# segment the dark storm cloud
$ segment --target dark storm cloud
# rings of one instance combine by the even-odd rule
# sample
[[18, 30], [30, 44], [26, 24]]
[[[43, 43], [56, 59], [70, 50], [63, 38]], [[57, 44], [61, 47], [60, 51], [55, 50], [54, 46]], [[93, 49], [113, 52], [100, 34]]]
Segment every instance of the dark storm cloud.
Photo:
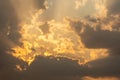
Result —
[[[1, 67], [0, 70], [0, 79], [3, 80], [19, 80], [17, 79], [25, 80], [23, 79], [28, 80], [55, 80], [72, 80], [77, 79], [75, 80], [80, 80], [80, 78], [84, 75], [84, 71], [85, 71], [84, 67], [80, 66], [78, 63], [78, 61], [74, 61], [70, 59], [64, 58], [59, 58], [59, 60], [58, 62], [58, 58], [52, 57], [40, 57], [40, 56], [36, 58], [36, 60], [28, 67], [26, 71], [21, 71], [23, 72], [18, 71], [15, 67], [16, 63], [19, 63], [21, 65], [27, 65], [21, 61], [18, 60], [12, 57], [9, 56], [11, 55], [6, 55], [2, 56], [7, 58], [7, 61], [5, 58], [4, 61], [2, 65], [4, 66], [0, 66]], [[78, 77], [79, 77], [79, 79], [75, 78]]]
[[82, 39], [83, 43], [85, 43], [86, 47], [91, 48], [120, 48], [120, 44], [119, 46], [118, 44], [120, 40], [119, 35], [120, 37], [120, 32], [118, 31], [106, 31], [98, 29], [95, 31], [94, 32], [93, 28], [87, 27], [84, 32], [80, 35]]
[[[16, 70], [14, 65], [19, 62], [20, 65], [24, 64], [25, 66], [25, 63], [23, 63], [9, 56], [4, 56], [8, 58], [7, 62], [5, 59], [5, 63], [7, 63], [8, 64], [3, 64], [5, 65], [1, 68], [0, 77], [1, 80], [19, 80], [17, 79], [26, 80], [58, 80], [82, 80], [82, 77], [86, 76], [99, 77], [108, 77], [110, 76], [119, 77], [120, 71], [119, 69], [120, 65], [118, 65], [119, 63], [120, 57], [112, 57], [98, 60], [94, 61], [93, 61], [89, 63], [84, 66], [79, 65], [78, 62], [79, 61], [74, 61], [70, 59], [64, 58], [59, 58], [59, 61], [58, 58], [50, 57], [37, 57], [35, 61], [28, 67], [26, 71], [18, 72], [20, 71]], [[113, 62], [115, 63], [112, 63]]]
[[62, 80], [60, 79], [65, 80], [82, 80], [82, 77], [86, 76], [97, 77], [120, 77], [120, 72], [119, 67], [120, 67], [119, 63], [120, 59], [120, 56], [113, 57], [109, 57], [102, 59], [100, 59], [93, 61], [90, 62], [85, 65], [82, 66], [78, 64], [78, 61], [74, 61], [70, 59], [64, 58], [59, 58], [59, 61], [58, 58], [52, 57], [39, 57], [41, 56], [37, 57], [36, 59], [30, 66], [27, 70], [23, 72], [24, 76], [25, 79], [28, 80], [37, 80], [41, 79], [48, 80]]
[[4, 54], [6, 53], [0, 55], [0, 80], [16, 80], [21, 79], [22, 80], [24, 75], [24, 74], [20, 72], [16, 69], [15, 65], [19, 64], [23, 66], [27, 64], [25, 63], [24, 62], [19, 60], [8, 54]]
[[[119, 17], [112, 16], [108, 16], [110, 17], [101, 20], [96, 18], [95, 19], [93, 18], [88, 18], [87, 20], [83, 21], [72, 21], [71, 19], [70, 24], [71, 26], [81, 38], [81, 39], [83, 43], [88, 48], [92, 48], [96, 49], [100, 48], [109, 49], [111, 52], [112, 53], [114, 52], [116, 54], [120, 54], [119, 51], [120, 53], [120, 44], [119, 46], [120, 36], [119, 38], [120, 34], [119, 30], [120, 26], [120, 21], [119, 23], [120, 17], [118, 16]], [[105, 26], [110, 26], [106, 28], [108, 28], [109, 29], [104, 29], [107, 27]], [[81, 33], [82, 29], [84, 29], [83, 33], [82, 31]], [[95, 26], [93, 28], [93, 25], [97, 25]]]
[[109, 56], [109, 57], [101, 59], [100, 59], [93, 61], [90, 62], [85, 65], [89, 65], [89, 67], [86, 74], [90, 75], [88, 76], [99, 77], [112, 76], [116, 77], [114, 76], [119, 77], [120, 77], [120, 68], [119, 70], [120, 64], [120, 56]]
[[30, 77], [26, 77], [29, 79], [27, 80], [35, 80], [33, 79], [38, 80], [40, 79], [53, 80], [51, 79], [55, 80], [55, 77], [58, 77], [58, 79], [64, 79], [66, 76], [66, 78], [69, 77], [75, 77], [79, 75], [80, 76], [84, 73], [82, 69], [77, 62], [78, 61], [74, 61], [66, 58], [59, 58], [59, 62], [57, 59], [58, 58], [50, 57], [45, 57], [47, 58], [43, 57], [38, 57], [31, 65], [26, 72], [26, 74]]

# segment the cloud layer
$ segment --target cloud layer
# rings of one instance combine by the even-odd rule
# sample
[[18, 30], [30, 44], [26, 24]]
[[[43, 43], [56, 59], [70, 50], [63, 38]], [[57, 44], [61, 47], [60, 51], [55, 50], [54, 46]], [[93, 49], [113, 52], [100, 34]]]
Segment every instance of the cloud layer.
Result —
[[[102, 77], [97, 79], [99, 80], [103, 77], [107, 77], [109, 80], [109, 77], [117, 77], [112, 79], [115, 80], [113, 79], [119, 80], [120, 74], [120, 68], [119, 70], [120, 64], [120, 47], [119, 43], [120, 39], [120, 14], [119, 5], [120, 1], [118, 0], [110, 0], [112, 1], [107, 0], [106, 2], [107, 16], [103, 18], [94, 16], [88, 16], [83, 19], [79, 20], [70, 19], [66, 20], [68, 21], [71, 28], [75, 30], [73, 31], [79, 36], [86, 48], [93, 49], [108, 49], [109, 56], [101, 59], [94, 60], [89, 62], [84, 65], [80, 65], [78, 64], [78, 60], [72, 60], [67, 58], [61, 57], [55, 57], [51, 56], [47, 57], [40, 56], [35, 58], [34, 62], [28, 67], [27, 64], [27, 63], [20, 60], [7, 53], [13, 47], [22, 45], [20, 41], [21, 36], [20, 32], [19, 34], [20, 28], [19, 23], [20, 25], [21, 19], [19, 18], [20, 12], [14, 7], [18, 5], [13, 5], [13, 3], [9, 0], [1, 0], [0, 3], [0, 80], [19, 80], [17, 79], [26, 80], [41, 80], [39, 79], [46, 80], [92, 80], [92, 77], [91, 79], [85, 78], [83, 78], [87, 76], [94, 77]], [[42, 9], [46, 9], [46, 7], [45, 0], [35, 0], [33, 6], [35, 3], [36, 7], [36, 10]], [[50, 25], [46, 21], [43, 25], [39, 26], [44, 34], [46, 35], [51, 32], [49, 31]], [[27, 67], [27, 70], [20, 72], [20, 71], [16, 69], [16, 65], [20, 65], [22, 69], [23, 68]], [[20, 16], [24, 17], [22, 12]], [[27, 12], [27, 9], [23, 10]], [[12, 1], [17, 4], [17, 0], [16, 2]], [[33, 51], [35, 51], [34, 48]]]

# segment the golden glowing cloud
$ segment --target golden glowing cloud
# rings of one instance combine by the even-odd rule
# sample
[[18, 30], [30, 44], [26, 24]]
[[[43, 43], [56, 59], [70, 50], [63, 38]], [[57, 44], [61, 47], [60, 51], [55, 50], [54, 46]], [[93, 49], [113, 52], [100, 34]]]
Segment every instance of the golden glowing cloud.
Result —
[[85, 5], [88, 0], [75, 0], [75, 9], [79, 9], [80, 7], [85, 6]]
[[107, 11], [106, 4], [106, 0], [94, 0], [95, 2], [95, 8], [97, 11], [98, 12], [97, 15], [98, 16], [101, 18], [103, 18], [107, 17]]
[[[79, 64], [85, 64], [85, 63], [90, 61], [93, 60], [107, 56], [107, 54], [106, 56], [107, 50], [105, 49], [89, 49], [85, 47], [81, 40], [80, 36], [73, 30], [72, 29], [70, 25], [69, 26], [69, 21], [68, 21], [65, 19], [64, 19], [61, 21], [57, 21], [54, 19], [47, 21], [41, 21], [40, 19], [41, 14], [45, 14], [44, 13], [42, 9], [37, 10], [33, 8], [35, 8], [35, 5], [31, 4], [32, 5], [33, 5], [31, 10], [30, 8], [30, 15], [25, 14], [24, 13], [21, 9], [21, 7], [19, 12], [19, 10], [17, 10], [20, 17], [20, 19], [22, 15], [22, 17], [25, 15], [25, 18], [22, 18], [20, 23], [21, 30], [20, 31], [22, 38], [21, 36], [20, 42], [24, 44], [22, 46], [18, 46], [13, 48], [14, 51], [12, 55], [28, 63], [29, 66], [34, 60], [36, 56], [45, 56], [64, 57], [76, 60], [80, 61], [79, 62]], [[20, 66], [17, 65], [16, 67], [21, 70]], [[21, 10], [21, 14], [22, 13], [20, 16], [20, 12]], [[83, 2], [82, 4], [84, 4]]]
[[113, 77], [104, 77], [96, 78], [88, 77], [84, 77], [83, 80], [119, 80], [119, 78]]
[[[39, 19], [36, 17], [40, 14], [39, 10], [38, 13], [35, 13], [35, 16], [31, 15], [33, 16], [30, 22], [31, 23], [24, 23], [20, 26], [22, 27], [20, 32], [22, 36], [23, 37], [19, 40], [24, 44], [21, 47], [19, 46], [12, 49], [15, 51], [12, 55], [28, 63], [29, 64], [34, 61], [35, 57], [40, 55], [42, 56], [46, 56], [63, 57], [67, 57], [67, 58], [79, 60], [80, 64], [81, 64], [85, 63], [91, 60], [97, 59], [97, 58], [105, 56], [104, 53], [106, 53], [107, 50], [103, 49], [89, 49], [85, 48], [85, 47], [81, 41], [80, 37], [72, 30], [68, 22], [65, 20], [62, 22], [57, 22], [53, 20], [47, 22], [47, 23], [36, 20]], [[41, 28], [43, 25], [43, 24], [47, 24], [43, 27], [47, 26], [49, 27], [49, 32], [45, 34]], [[81, 58], [82, 60], [82, 61], [80, 60]], [[47, 27], [46, 28], [47, 31]], [[99, 53], [99, 57], [98, 55]]]

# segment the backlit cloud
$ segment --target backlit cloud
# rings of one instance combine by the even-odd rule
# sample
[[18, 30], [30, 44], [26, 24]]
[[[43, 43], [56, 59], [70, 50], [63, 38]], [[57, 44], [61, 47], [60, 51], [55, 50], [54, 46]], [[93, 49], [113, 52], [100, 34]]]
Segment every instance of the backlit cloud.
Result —
[[112, 1], [106, 0], [24, 0], [1, 0], [0, 3], [0, 71], [0, 80], [19, 80], [17, 79], [24, 80], [62, 80], [119, 80], [120, 74], [119, 66], [120, 60], [120, 44], [119, 46], [120, 37], [119, 39], [120, 33], [120, 13], [119, 6], [120, 0], [110, 0]]

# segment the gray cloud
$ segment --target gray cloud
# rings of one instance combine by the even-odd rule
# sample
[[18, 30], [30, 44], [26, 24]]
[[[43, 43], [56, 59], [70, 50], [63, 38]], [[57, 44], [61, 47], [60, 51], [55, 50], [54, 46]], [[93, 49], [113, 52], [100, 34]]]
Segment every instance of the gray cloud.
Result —
[[18, 31], [19, 31], [19, 28], [17, 27], [18, 25], [18, 19], [16, 15], [15, 11], [9, 0], [2, 0], [0, 3], [0, 33], [1, 31], [0, 35], [1, 34], [6, 36], [9, 31], [9, 35], [7, 37], [11, 40], [16, 43], [18, 43], [18, 39], [20, 38], [20, 35]]
[[[51, 57], [53, 58], [45, 57], [37, 57], [36, 59], [30, 66], [26, 71], [20, 72], [19, 71], [15, 69], [15, 65], [19, 64], [22, 65], [26, 65], [26, 63], [22, 61], [15, 58], [8, 54], [6, 54], [6, 51], [10, 50], [12, 44], [19, 44], [19, 39], [20, 37], [19, 30], [18, 26], [19, 22], [18, 18], [14, 9], [10, 2], [10, 0], [1, 0], [0, 5], [0, 80], [19, 80], [17, 79], [26, 80], [41, 80], [39, 79], [46, 80], [75, 80], [73, 79], [80, 80], [82, 77], [87, 76], [100, 77], [111, 76], [115, 76], [119, 77], [120, 75], [120, 69], [119, 71], [120, 64], [119, 66], [120, 60], [120, 56], [112, 55], [106, 58], [93, 61], [90, 62], [85, 65], [87, 66], [82, 66], [78, 64], [78, 61], [76, 61], [64, 58], [59, 58], [59, 62], [57, 59], [58, 58]], [[104, 20], [96, 19], [92, 19], [94, 18], [89, 19], [89, 22], [96, 23], [98, 24], [96, 30], [93, 29], [90, 24], [86, 24], [86, 22], [78, 21], [79, 22], [74, 21], [70, 21], [70, 24], [75, 30], [81, 38], [83, 43], [89, 48], [106, 48], [110, 50], [111, 54], [120, 54], [120, 47], [119, 42], [120, 40], [119, 35], [120, 37], [120, 32], [115, 30], [111, 31], [107, 30], [102, 30], [101, 27], [102, 25], [100, 24], [109, 24], [109, 21], [112, 21], [116, 19], [114, 18], [110, 18], [110, 17]], [[35, 2], [38, 4], [37, 8], [43, 8], [44, 10], [45, 6], [43, 5], [44, 1], [45, 0], [36, 0]], [[112, 26], [113, 29], [119, 29], [119, 17], [116, 18], [118, 18], [114, 23]], [[113, 13], [116, 8], [116, 11], [114, 12], [118, 14], [119, 10], [117, 7], [111, 7], [112, 8], [108, 9], [112, 11], [109, 13]], [[48, 33], [50, 31], [46, 31], [45, 28], [42, 28], [42, 29], [44, 33]], [[84, 32], [82, 33], [80, 33], [83, 26], [84, 28]], [[77, 79], [75, 78], [79, 76], [81, 78]], [[7, 34], [9, 31], [9, 35]], [[118, 0], [116, 1], [120, 2]], [[113, 5], [115, 6], [117, 4]], [[47, 28], [47, 23], [46, 26]]]
[[91, 76], [96, 77], [103, 76], [101, 77], [109, 76], [113, 76], [120, 77], [120, 69], [119, 71], [120, 64], [119, 66], [120, 60], [120, 56], [109, 56], [109, 57], [101, 59], [95, 60], [96, 61], [92, 61], [86, 64], [89, 65], [88, 75]]
[[[55, 76], [58, 76], [58, 78], [62, 78], [64, 79], [66, 77], [73, 77], [71, 76], [75, 77], [81, 73], [81, 74], [84, 72], [78, 70], [80, 69], [82, 70], [79, 66], [77, 62], [78, 61], [73, 61], [69, 59], [65, 58], [59, 58], [59, 62], [57, 59], [58, 58], [50, 57], [52, 58], [47, 57], [47, 58], [42, 57], [38, 57], [31, 65], [26, 72], [29, 77], [27, 78], [30, 80], [34, 80], [34, 79], [38, 80], [44, 78], [42, 79], [46, 78], [45, 79], [53, 78], [53, 80], [54, 80]], [[32, 74], [33, 73], [35, 74]]]
[[59, 61], [58, 58], [50, 57], [44, 57], [40, 56], [36, 58], [34, 62], [28, 67], [26, 71], [19, 72], [21, 71], [16, 70], [14, 64], [15, 66], [17, 62], [18, 63], [21, 65], [25, 65], [26, 64], [12, 57], [9, 56], [11, 55], [6, 55], [7, 60], [4, 61], [5, 64], [0, 68], [1, 72], [0, 73], [0, 79], [9, 80], [15, 80], [19, 79], [24, 80], [37, 80], [41, 79], [48, 80], [61, 80], [59, 79], [66, 80], [74, 80], [74, 79], [78, 80], [82, 80], [82, 77], [86, 76], [97, 77], [119, 77], [120, 72], [119, 67], [120, 67], [119, 63], [120, 57], [110, 57], [93, 61], [86, 64], [87, 65], [82, 66], [78, 64], [78, 61], [74, 61], [70, 59], [64, 58], [59, 58]]
[[[82, 77], [86, 76], [97, 77], [120, 77], [119, 74], [120, 74], [120, 70], [119, 69], [120, 65], [118, 65], [119, 63], [120, 58], [119, 56], [117, 57], [110, 57], [102, 59], [97, 60], [90, 62], [83, 66], [79, 65], [78, 62], [79, 61], [74, 61], [70, 59], [64, 58], [60, 58], [59, 57], [59, 61], [57, 60], [58, 58], [50, 57], [37, 57], [36, 59], [27, 70], [28, 71], [23, 72], [24, 75], [25, 73], [25, 79], [28, 80], [35, 80], [33, 79], [37, 80], [41, 79], [52, 80], [60, 79], [65, 80], [75, 80], [73, 79], [79, 80], [81, 79], [82, 80]], [[76, 78], [79, 77], [79, 79]], [[109, 67], [110, 66], [112, 67]]]
[[34, 0], [35, 4], [36, 4], [36, 8], [38, 9], [42, 9], [40, 8], [45, 9], [46, 9], [45, 1], [47, 0]]
[[118, 44], [120, 40], [119, 35], [120, 37], [120, 32], [116, 31], [104, 31], [99, 29], [95, 31], [94, 32], [93, 28], [87, 27], [85, 30], [85, 32], [81, 34], [82, 40], [88, 48], [119, 48], [120, 46]]
[[[115, 76], [116, 76], [120, 77], [120, 69], [119, 71], [120, 64], [119, 66], [120, 60], [120, 47], [119, 43], [120, 39], [120, 24], [119, 19], [120, 21], [119, 10], [119, 0], [114, 0], [116, 1], [109, 1], [108, 6], [107, 5], [109, 15], [105, 18], [101, 19], [94, 17], [86, 17], [86, 19], [84, 20], [75, 21], [73, 20], [69, 20], [70, 22], [71, 27], [75, 30], [76, 33], [80, 36], [83, 43], [87, 48], [94, 49], [108, 49], [110, 55], [108, 57], [92, 61], [89, 62], [85, 65], [87, 66], [85, 71], [85, 75], [96, 77]], [[118, 14], [117, 15], [117, 16], [114, 15]]]
[[[110, 54], [108, 57], [92, 61], [91, 61], [86, 64], [85, 75], [95, 77], [100, 77], [111, 76], [115, 76], [120, 77], [120, 69], [119, 71], [120, 64], [119, 66], [120, 60], [120, 47], [119, 43], [120, 39], [120, 33], [119, 29], [120, 29], [119, 21], [120, 17], [119, 16], [115, 16], [115, 14], [111, 12], [112, 15], [113, 16], [109, 15], [105, 18], [104, 19], [100, 19], [95, 17], [86, 17], [86, 20], [78, 20], [80, 21], [69, 20], [71, 26], [80, 37], [83, 43], [87, 48], [92, 49], [107, 49], [109, 50], [109, 54]], [[117, 11], [117, 15], [118, 13], [120, 11]], [[113, 8], [112, 5], [111, 8]], [[110, 8], [109, 10], [111, 10]]]
[[[120, 29], [119, 23], [120, 25], [119, 20], [120, 18], [118, 17], [110, 16], [106, 18], [101, 20], [102, 19], [87, 18], [87, 20], [83, 21], [72, 21], [71, 19], [70, 24], [72, 27], [81, 38], [82, 42], [84, 43], [87, 48], [95, 48], [93, 49], [97, 48], [95, 49], [101, 48], [108, 49], [113, 52], [116, 53], [118, 52], [119, 55], [120, 50], [119, 52], [120, 45], [118, 44], [120, 40], [119, 35], [120, 37], [119, 27]], [[85, 30], [81, 33], [80, 33], [83, 28]], [[93, 26], [94, 25], [96, 26]], [[108, 26], [110, 27], [107, 27]], [[105, 29], [106, 28], [108, 29]]]
[[120, 5], [118, 4], [120, 4], [120, 0], [110, 0], [112, 1], [108, 0], [107, 1], [107, 6], [109, 15], [110, 14], [120, 14], [120, 8], [119, 10]]

